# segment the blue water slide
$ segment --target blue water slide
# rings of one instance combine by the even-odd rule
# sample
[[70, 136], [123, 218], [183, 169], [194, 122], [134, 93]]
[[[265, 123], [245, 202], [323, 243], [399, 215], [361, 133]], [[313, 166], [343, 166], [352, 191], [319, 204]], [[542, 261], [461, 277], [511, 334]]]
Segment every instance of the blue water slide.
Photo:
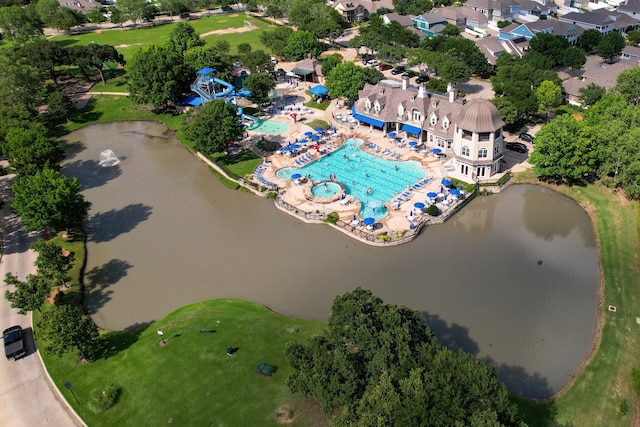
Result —
[[235, 89], [233, 85], [217, 78], [213, 78], [213, 81], [218, 84], [222, 86], [226, 87], [226, 89], [214, 95], [213, 98], [214, 99], [222, 97], [225, 97], [231, 94], [234, 90]]
[[255, 123], [257, 123], [261, 120], [253, 116], [245, 114], [244, 115], [243, 113], [242, 118], [247, 119], [254, 122]]

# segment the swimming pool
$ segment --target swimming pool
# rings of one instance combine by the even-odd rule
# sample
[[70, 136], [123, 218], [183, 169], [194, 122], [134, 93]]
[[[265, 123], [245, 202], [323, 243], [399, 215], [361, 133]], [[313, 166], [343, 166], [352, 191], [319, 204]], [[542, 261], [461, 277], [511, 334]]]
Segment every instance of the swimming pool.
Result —
[[311, 189], [311, 193], [315, 196], [320, 197], [328, 197], [333, 196], [337, 194], [342, 190], [341, 186], [332, 182], [319, 184], [314, 185]]
[[262, 120], [253, 123], [246, 129], [253, 131], [273, 135], [280, 134], [286, 132], [290, 129], [290, 125], [288, 124], [272, 120]]
[[276, 175], [281, 178], [290, 178], [292, 174], [299, 173], [316, 181], [325, 180], [335, 175], [335, 180], [343, 184], [346, 193], [360, 200], [362, 206], [360, 212], [361, 217], [372, 217], [378, 220], [383, 218], [388, 214], [384, 205], [397, 194], [427, 175], [418, 161], [395, 161], [387, 160], [360, 150], [359, 146], [363, 143], [362, 139], [353, 138], [345, 141], [344, 146], [332, 153], [302, 167], [298, 168], [293, 167], [280, 169]]

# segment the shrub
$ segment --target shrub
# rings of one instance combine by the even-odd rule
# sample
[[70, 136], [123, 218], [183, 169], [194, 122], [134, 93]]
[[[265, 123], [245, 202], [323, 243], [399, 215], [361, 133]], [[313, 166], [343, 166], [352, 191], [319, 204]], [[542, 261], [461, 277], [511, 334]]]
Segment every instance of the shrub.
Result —
[[91, 393], [91, 397], [87, 404], [90, 410], [95, 413], [100, 413], [107, 410], [116, 404], [120, 393], [120, 388], [112, 384], [111, 384], [106, 387], [93, 390]]
[[391, 240], [391, 237], [386, 233], [388, 232], [383, 232], [378, 235], [378, 239], [379, 239], [384, 242], [387, 242]]
[[512, 23], [509, 21], [498, 21], [497, 24], [498, 28], [502, 29], [510, 25]]
[[277, 196], [277, 192], [269, 192], [266, 197], [271, 200], [275, 200]]
[[324, 222], [334, 224], [336, 224], [339, 219], [339, 215], [335, 212], [330, 212], [326, 217], [324, 220]]
[[439, 215], [440, 213], [440, 211], [438, 207], [434, 204], [433, 204], [429, 206], [427, 211], [429, 215], [435, 217]]

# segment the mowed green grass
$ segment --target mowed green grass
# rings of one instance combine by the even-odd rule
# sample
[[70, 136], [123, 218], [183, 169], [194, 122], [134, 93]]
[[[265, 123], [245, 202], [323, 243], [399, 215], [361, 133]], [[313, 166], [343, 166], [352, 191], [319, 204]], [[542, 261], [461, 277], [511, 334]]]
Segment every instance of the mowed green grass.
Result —
[[[628, 426], [632, 424], [633, 410], [635, 400], [631, 382], [631, 369], [640, 367], [640, 342], [637, 335], [636, 317], [640, 312], [640, 276], [637, 256], [639, 252], [640, 224], [637, 202], [630, 202], [600, 185], [596, 184], [583, 187], [553, 187], [557, 190], [575, 199], [591, 214], [599, 244], [601, 266], [604, 283], [604, 293], [600, 309], [603, 320], [600, 344], [590, 361], [580, 372], [571, 386], [546, 406], [544, 411], [556, 425], [591, 426]], [[522, 182], [536, 182], [535, 175], [518, 175], [518, 180]], [[628, 412], [622, 415], [619, 411], [624, 400], [628, 406]], [[613, 313], [606, 308], [611, 304], [618, 310]], [[543, 425], [542, 420], [534, 425]]]
[[[285, 360], [284, 350], [287, 343], [293, 341], [302, 342], [322, 332], [325, 324], [321, 322], [284, 317], [256, 303], [227, 299], [219, 299], [189, 305], [148, 326], [132, 331], [105, 333], [111, 351], [102, 359], [83, 365], [77, 364], [75, 355], [67, 354], [63, 358], [45, 357], [46, 365], [56, 384], [70, 403], [89, 426], [164, 425], [172, 418], [177, 425], [196, 426], [277, 426], [276, 410], [285, 404], [291, 407], [296, 399], [290, 395], [284, 379], [292, 372]], [[112, 384], [122, 389], [118, 403], [106, 412], [97, 415], [89, 411], [86, 404], [92, 390]], [[256, 366], [264, 362], [277, 366], [277, 370], [271, 378], [255, 374]], [[63, 385], [67, 381], [71, 382], [80, 405]], [[162, 330], [168, 342], [165, 346], [159, 346], [160, 337], [156, 330]], [[225, 353], [228, 345], [238, 349], [232, 357]], [[216, 332], [198, 332], [202, 328]]]
[[[92, 43], [112, 45], [129, 61], [140, 47], [147, 44], [160, 44], [166, 42], [172, 29], [178, 24], [179, 20], [173, 22], [155, 26], [107, 30], [68, 36], [64, 35], [58, 35], [51, 38], [51, 40], [60, 42], [64, 48], [76, 44], [86, 45]], [[231, 14], [227, 15], [219, 15], [187, 21], [200, 35], [213, 31], [245, 27], [245, 21], [251, 22], [256, 26], [255, 30], [239, 33], [215, 34], [204, 37], [207, 45], [212, 45], [218, 40], [227, 40], [230, 44], [233, 53], [240, 43], [249, 43], [254, 50], [267, 50], [260, 40], [260, 34], [271, 26], [262, 21], [243, 14]]]

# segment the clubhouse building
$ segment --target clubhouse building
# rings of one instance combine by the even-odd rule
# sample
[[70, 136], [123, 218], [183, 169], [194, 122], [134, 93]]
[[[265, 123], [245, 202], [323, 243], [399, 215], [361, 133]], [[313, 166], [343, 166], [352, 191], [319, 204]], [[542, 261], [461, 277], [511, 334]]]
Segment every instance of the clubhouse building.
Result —
[[417, 88], [409, 86], [408, 79], [403, 77], [402, 83], [384, 80], [375, 85], [366, 85], [359, 93], [359, 97], [352, 109], [353, 117], [360, 122], [382, 131], [385, 135], [393, 132], [397, 135], [417, 141], [430, 151], [446, 156], [445, 169], [450, 176], [470, 183], [487, 181], [500, 171], [504, 147], [502, 129], [504, 124], [496, 107], [489, 100], [477, 99], [467, 102], [456, 99], [456, 90], [449, 86], [447, 94], [434, 93], [427, 90], [423, 84]]

